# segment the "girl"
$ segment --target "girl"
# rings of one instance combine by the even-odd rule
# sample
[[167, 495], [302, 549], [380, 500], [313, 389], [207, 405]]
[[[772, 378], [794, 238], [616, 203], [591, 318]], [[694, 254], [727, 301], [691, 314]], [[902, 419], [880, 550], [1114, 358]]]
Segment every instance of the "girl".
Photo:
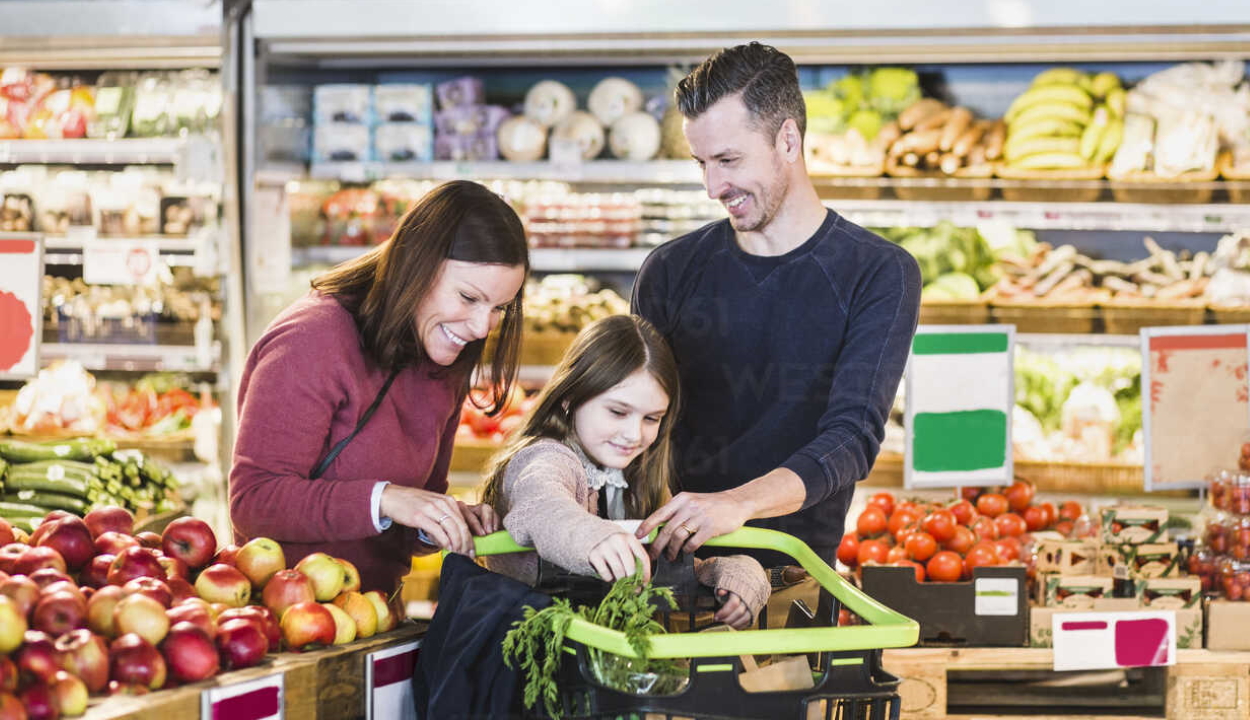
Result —
[[[483, 499], [503, 520], [503, 525], [518, 543], [534, 547], [538, 555], [568, 570], [611, 581], [634, 574], [637, 561], [641, 561], [645, 579], [650, 575], [648, 554], [632, 533], [612, 520], [645, 517], [668, 500], [671, 471], [670, 432], [678, 407], [678, 372], [671, 352], [654, 327], [642, 318], [620, 315], [602, 319], [585, 328], [565, 355], [522, 427], [495, 459], [488, 474]], [[736, 556], [694, 561], [699, 582], [714, 588], [721, 605], [714, 619], [738, 629], [749, 626], [768, 598], [770, 587], [761, 565], [750, 557]], [[531, 584], [537, 580], [537, 556], [529, 553], [487, 557], [488, 568]]]

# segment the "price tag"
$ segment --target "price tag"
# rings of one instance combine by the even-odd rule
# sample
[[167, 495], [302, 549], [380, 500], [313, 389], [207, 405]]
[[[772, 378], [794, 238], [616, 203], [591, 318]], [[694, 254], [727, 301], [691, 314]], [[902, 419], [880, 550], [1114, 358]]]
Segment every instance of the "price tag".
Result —
[[558, 174], [571, 180], [577, 180], [581, 178], [583, 171], [582, 147], [574, 140], [553, 137], [549, 143], [549, 158], [552, 166]]
[[1015, 578], [991, 578], [984, 577], [976, 579], [974, 583], [975, 601], [974, 614], [980, 616], [1014, 616], [1019, 614], [1019, 584]]
[[1054, 667], [1055, 671], [1106, 669], [1173, 665], [1176, 657], [1175, 611], [1104, 612], [1056, 613], [1052, 618], [1054, 654]]
[[201, 720], [279, 720], [284, 717], [284, 677], [280, 672], [254, 680], [220, 687], [210, 688], [201, 693]]
[[413, 641], [365, 655], [365, 670], [366, 720], [383, 719], [416, 720], [415, 701], [413, 686], [413, 678], [420, 641]]
[[0, 378], [19, 379], [34, 377], [39, 370], [39, 354], [43, 315], [41, 292], [41, 281], [43, 277], [43, 244], [41, 236], [32, 236], [7, 238], [0, 234]]
[[83, 280], [89, 284], [132, 285], [152, 285], [156, 283], [161, 260], [157, 243], [149, 240], [109, 240], [83, 244]]

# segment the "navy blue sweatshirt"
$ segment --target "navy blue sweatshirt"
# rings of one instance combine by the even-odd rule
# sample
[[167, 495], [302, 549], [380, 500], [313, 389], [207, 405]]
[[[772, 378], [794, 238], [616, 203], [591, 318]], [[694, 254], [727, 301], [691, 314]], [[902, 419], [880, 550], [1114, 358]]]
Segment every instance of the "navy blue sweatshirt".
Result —
[[[781, 256], [756, 256], [740, 249], [728, 220], [719, 221], [658, 247], [645, 261], [634, 284], [633, 311], [651, 321], [668, 340], [679, 364], [683, 410], [673, 429], [678, 491], [713, 492], [734, 488], [782, 466], [801, 477], [807, 493], [801, 509], [788, 516], [750, 521], [751, 525], [781, 530], [803, 539], [823, 558], [832, 563], [856, 482], [867, 476], [877, 456], [884, 429], [907, 360], [917, 320], [921, 282], [917, 263], [906, 251], [830, 211], [818, 231], [797, 248]], [[793, 562], [778, 554], [757, 554], [766, 566]]]

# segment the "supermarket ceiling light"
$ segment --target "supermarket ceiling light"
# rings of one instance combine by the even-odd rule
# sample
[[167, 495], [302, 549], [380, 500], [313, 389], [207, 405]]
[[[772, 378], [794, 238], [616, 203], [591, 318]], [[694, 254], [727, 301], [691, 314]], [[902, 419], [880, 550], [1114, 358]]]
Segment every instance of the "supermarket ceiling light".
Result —
[[1033, 23], [1033, 13], [1029, 0], [987, 0], [987, 12], [993, 24], [1000, 27], [1015, 28], [1030, 27]]

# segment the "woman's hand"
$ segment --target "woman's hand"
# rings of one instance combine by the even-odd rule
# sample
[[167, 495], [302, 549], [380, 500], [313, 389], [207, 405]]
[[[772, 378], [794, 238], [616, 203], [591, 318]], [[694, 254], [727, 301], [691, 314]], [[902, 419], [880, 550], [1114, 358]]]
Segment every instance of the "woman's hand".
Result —
[[491, 534], [501, 529], [501, 524], [497, 515], [491, 506], [487, 504], [469, 505], [459, 501], [460, 511], [473, 536], [482, 536]]
[[383, 488], [379, 513], [397, 523], [422, 530], [439, 546], [453, 552], [474, 556], [474, 544], [459, 501], [444, 494], [399, 485], [392, 483]]
[[743, 630], [750, 626], [752, 621], [752, 613], [745, 603], [736, 593], [723, 589], [718, 589], [715, 594], [722, 604], [714, 616], [714, 620], [729, 626], [737, 630]]
[[588, 556], [591, 565], [603, 580], [611, 582], [634, 574], [638, 560], [642, 563], [641, 567], [644, 583], [650, 579], [650, 563], [648, 555], [640, 542], [630, 533], [622, 532], [609, 535], [592, 548]]

